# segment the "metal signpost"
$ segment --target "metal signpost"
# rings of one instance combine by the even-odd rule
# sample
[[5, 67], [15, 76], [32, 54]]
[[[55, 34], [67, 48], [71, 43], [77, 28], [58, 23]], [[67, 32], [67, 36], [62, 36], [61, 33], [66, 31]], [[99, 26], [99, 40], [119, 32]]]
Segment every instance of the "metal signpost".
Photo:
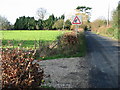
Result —
[[75, 32], [76, 30], [76, 34], [78, 32], [78, 28], [80, 27], [77, 26], [82, 24], [82, 16], [80, 15], [75, 15], [73, 16], [72, 17], [72, 24], [75, 25], [76, 25]]

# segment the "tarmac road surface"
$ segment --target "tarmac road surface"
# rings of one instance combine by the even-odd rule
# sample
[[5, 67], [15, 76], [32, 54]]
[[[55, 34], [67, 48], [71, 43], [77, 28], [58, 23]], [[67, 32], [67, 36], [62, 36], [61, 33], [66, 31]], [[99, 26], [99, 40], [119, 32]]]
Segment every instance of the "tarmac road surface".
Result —
[[102, 36], [98, 35], [95, 34], [89, 31], [87, 31], [85, 32], [86, 36], [87, 44], [87, 49], [88, 51], [87, 56], [86, 58], [89, 63], [91, 67], [91, 71], [89, 73], [89, 77], [90, 77], [89, 81], [90, 87], [95, 88], [117, 88], [118, 86], [118, 75], [119, 77], [118, 72], [118, 56], [120, 53], [118, 50], [119, 46], [118, 47], [118, 42]]

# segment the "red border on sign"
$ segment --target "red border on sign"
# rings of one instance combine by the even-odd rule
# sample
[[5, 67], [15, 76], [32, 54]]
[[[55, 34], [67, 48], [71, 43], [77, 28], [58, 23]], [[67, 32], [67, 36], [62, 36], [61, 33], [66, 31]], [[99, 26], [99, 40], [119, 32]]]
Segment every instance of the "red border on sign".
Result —
[[[73, 21], [72, 24], [81, 24], [80, 19], [79, 20], [78, 16], [76, 16]], [[74, 22], [76, 19], [77, 18], [79, 22], [80, 23], [74, 23]]]

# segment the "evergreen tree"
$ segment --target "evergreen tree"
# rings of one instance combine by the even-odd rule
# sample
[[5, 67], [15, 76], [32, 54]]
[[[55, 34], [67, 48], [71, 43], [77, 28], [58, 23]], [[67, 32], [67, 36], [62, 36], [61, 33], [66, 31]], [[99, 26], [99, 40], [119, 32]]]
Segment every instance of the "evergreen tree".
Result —
[[65, 25], [65, 29], [71, 30], [70, 29], [71, 24], [72, 25], [70, 20], [66, 20]]
[[52, 27], [54, 24], [56, 20], [56, 19], [53, 14], [51, 15], [50, 15], [48, 19], [44, 21], [43, 25], [44, 29], [52, 30], [53, 28]]
[[32, 30], [36, 29], [36, 19], [35, 21], [34, 17], [26, 17], [25, 16], [17, 18], [15, 24], [14, 23], [14, 28], [17, 30]]
[[59, 19], [58, 22], [57, 20], [53, 26], [54, 29], [62, 29], [63, 28], [64, 20], [63, 19]]

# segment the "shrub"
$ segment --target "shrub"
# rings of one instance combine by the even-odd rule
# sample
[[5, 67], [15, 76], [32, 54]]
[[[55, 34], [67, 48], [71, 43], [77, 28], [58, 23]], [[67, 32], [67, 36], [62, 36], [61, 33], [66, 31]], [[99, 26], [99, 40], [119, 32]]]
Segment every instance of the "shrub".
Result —
[[114, 34], [114, 28], [110, 27], [112, 28], [108, 28], [107, 30], [107, 34], [113, 36]]
[[103, 26], [99, 27], [99, 29], [97, 31], [97, 33], [104, 35], [106, 35], [110, 37], [112, 37], [116, 39], [119, 39], [119, 35], [118, 28], [117, 28], [110, 26], [108, 27]]
[[76, 26], [75, 25], [71, 25], [70, 28], [70, 30], [75, 30]]
[[83, 28], [79, 28], [78, 31], [79, 32], [83, 32], [85, 30]]
[[98, 28], [97, 33], [104, 34], [108, 33], [107, 32], [108, 27], [104, 26], [102, 26]]
[[114, 28], [114, 37], [119, 40], [120, 40], [120, 33], [117, 27], [115, 30]]
[[61, 19], [57, 21], [56, 21], [52, 27], [52, 28], [59, 29], [61, 30], [63, 27], [64, 21], [65, 20]]
[[96, 33], [101, 26], [106, 26], [106, 20], [102, 19], [96, 19], [95, 21], [91, 22], [91, 28], [93, 32], [94, 30]]
[[[90, 29], [90, 27], [89, 23], [85, 23], [85, 24], [78, 25], [78, 30], [81, 29], [86, 30]], [[70, 27], [71, 30], [76, 30], [76, 25], [71, 25], [71, 29]]]
[[68, 32], [64, 34], [60, 37], [60, 40], [61, 44], [68, 45], [73, 45], [79, 42], [78, 41], [78, 40], [76, 32]]
[[65, 29], [70, 30], [70, 26], [72, 25], [70, 20], [68, 20], [70, 19], [66, 20], [65, 25]]
[[58, 40], [59, 40], [59, 43], [57, 47], [58, 47], [60, 53], [62, 53], [62, 55], [66, 55], [65, 56], [77, 54], [79, 51], [80, 53], [80, 49], [79, 49], [81, 45], [79, 44], [81, 43], [80, 39], [79, 34], [76, 34], [76, 32], [68, 32], [66, 33], [61, 36], [60, 36]]
[[39, 64], [35, 63], [34, 62], [34, 52], [30, 50], [28, 51], [19, 50], [19, 48], [15, 49], [11, 50], [13, 49], [5, 48], [7, 49], [2, 50], [2, 87], [5, 88], [16, 88], [20, 89], [27, 88], [34, 88], [41, 85], [44, 74], [43, 70], [39, 67]]
[[82, 29], [87, 30], [88, 29], [86, 24], [82, 24], [81, 26], [80, 24], [80, 28], [84, 28]]

